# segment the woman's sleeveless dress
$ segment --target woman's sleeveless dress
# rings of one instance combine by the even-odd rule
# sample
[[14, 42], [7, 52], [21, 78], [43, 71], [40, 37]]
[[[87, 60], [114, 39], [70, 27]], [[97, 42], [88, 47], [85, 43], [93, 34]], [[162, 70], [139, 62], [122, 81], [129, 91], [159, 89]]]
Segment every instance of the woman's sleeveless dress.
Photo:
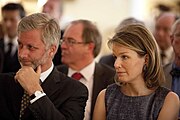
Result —
[[163, 105], [165, 98], [170, 91], [169, 89], [162, 87], [157, 88], [155, 92], [149, 95], [145, 96], [129, 96], [125, 95], [120, 91], [120, 87], [118, 85], [114, 84], [111, 84], [106, 90], [105, 98], [106, 114], [106, 119], [109, 120], [157, 120], [159, 113]]

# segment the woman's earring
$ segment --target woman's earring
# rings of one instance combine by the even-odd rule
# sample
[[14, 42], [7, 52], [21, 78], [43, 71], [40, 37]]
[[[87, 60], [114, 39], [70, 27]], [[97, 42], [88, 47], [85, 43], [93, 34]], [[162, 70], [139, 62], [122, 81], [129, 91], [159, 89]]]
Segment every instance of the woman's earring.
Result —
[[143, 71], [144, 73], [147, 69], [147, 67], [146, 63], [143, 67]]

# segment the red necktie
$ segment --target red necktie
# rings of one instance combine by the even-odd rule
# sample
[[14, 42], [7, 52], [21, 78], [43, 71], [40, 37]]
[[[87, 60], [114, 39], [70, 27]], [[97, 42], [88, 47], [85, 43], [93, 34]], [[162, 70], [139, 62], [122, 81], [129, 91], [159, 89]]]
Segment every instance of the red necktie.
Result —
[[80, 73], [76, 72], [77, 73], [74, 73], [71, 77], [75, 79], [75, 80], [79, 80], [84, 76]]

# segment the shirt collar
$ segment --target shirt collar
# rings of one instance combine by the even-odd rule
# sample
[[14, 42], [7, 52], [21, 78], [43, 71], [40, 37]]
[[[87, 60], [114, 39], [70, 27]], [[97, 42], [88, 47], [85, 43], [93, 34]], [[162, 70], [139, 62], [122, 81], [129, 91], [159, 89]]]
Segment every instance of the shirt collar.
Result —
[[53, 62], [51, 66], [48, 70], [47, 70], [40, 74], [40, 78], [41, 82], [44, 82], [45, 80], [49, 75], [52, 71], [54, 66]]
[[82, 74], [83, 76], [87, 81], [90, 80], [91, 77], [93, 76], [95, 68], [95, 61], [93, 60], [92, 62], [81, 70], [79, 71], [74, 70], [70, 68], [67, 69], [69, 69], [68, 72], [68, 76], [72, 76], [75, 72], [78, 72]]
[[17, 41], [18, 37], [17, 36], [12, 39], [12, 41], [10, 41], [10, 37], [9, 39], [8, 35], [4, 35], [4, 42], [6, 46], [9, 42], [13, 42], [11, 43], [15, 46], [18, 46], [18, 42]]
[[[164, 50], [164, 53], [168, 59], [172, 57], [173, 51], [173, 47], [172, 46], [168, 48], [169, 49]], [[162, 51], [161, 50], [161, 52], [162, 52]]]

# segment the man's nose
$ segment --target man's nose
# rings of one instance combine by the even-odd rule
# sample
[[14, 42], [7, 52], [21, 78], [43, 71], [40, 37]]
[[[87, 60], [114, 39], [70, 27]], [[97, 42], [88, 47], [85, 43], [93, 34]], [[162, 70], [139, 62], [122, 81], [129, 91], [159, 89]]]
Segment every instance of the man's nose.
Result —
[[18, 49], [18, 53], [21, 58], [24, 58], [28, 56], [29, 51], [24, 47], [20, 49]]

